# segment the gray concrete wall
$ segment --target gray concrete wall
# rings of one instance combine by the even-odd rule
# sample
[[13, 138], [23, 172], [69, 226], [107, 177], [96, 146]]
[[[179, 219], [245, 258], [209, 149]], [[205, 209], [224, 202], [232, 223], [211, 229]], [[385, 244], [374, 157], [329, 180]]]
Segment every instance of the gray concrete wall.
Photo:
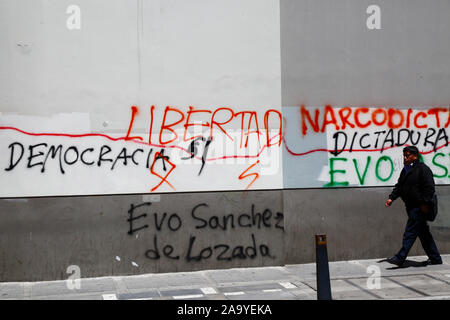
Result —
[[[0, 200], [0, 281], [36, 281], [68, 278], [67, 268], [72, 265], [80, 266], [81, 277], [89, 277], [241, 267], [268, 266], [315, 262], [315, 234], [327, 234], [329, 261], [384, 257], [394, 254], [400, 247], [406, 216], [402, 202], [397, 200], [391, 208], [384, 208], [384, 201], [391, 188], [349, 188], [349, 189], [262, 191], [182, 194], [165, 194], [150, 205], [145, 195], [39, 198]], [[450, 253], [450, 217], [447, 209], [450, 205], [449, 187], [438, 187], [440, 213], [436, 221], [430, 224], [438, 246], [442, 253]], [[418, 240], [411, 251], [411, 255], [424, 255]], [[223, 216], [229, 219], [225, 230], [216, 224], [224, 225]], [[136, 207], [130, 215], [131, 204]]]
[[147, 195], [40, 198], [0, 200], [0, 281], [17, 281], [67, 278], [66, 270], [69, 265], [79, 265], [83, 277], [206, 269], [253, 266], [282, 265], [284, 260], [285, 237], [282, 191], [261, 192], [235, 192], [161, 195], [158, 202], [148, 202]]
[[[447, 17], [450, 7], [450, 2], [443, 0], [422, 1], [418, 0], [397, 0], [393, 1], [351, 0], [336, 1], [330, 0], [281, 0], [280, 14], [281, 30], [282, 106], [314, 105], [321, 106], [328, 104], [352, 106], [371, 105], [389, 105], [424, 106], [448, 104], [450, 94], [447, 88], [450, 81], [450, 67], [448, 60], [450, 53], [450, 44], [448, 40], [449, 23]], [[369, 30], [365, 24], [370, 15], [365, 12], [369, 5], [376, 5], [380, 6], [381, 30]]]
[[[406, 224], [407, 215], [401, 200], [395, 201], [391, 208], [385, 208], [384, 203], [392, 188], [380, 187], [378, 188], [356, 188], [317, 190], [318, 189], [290, 190], [284, 190], [284, 208], [286, 215], [286, 258], [285, 263], [305, 263], [315, 261], [315, 253], [314, 234], [327, 234], [329, 260], [333, 261], [372, 258], [382, 258], [392, 256], [400, 249], [404, 228]], [[439, 198], [439, 214], [435, 221], [429, 224], [439, 249], [443, 253], [449, 252], [450, 248], [449, 236], [450, 228], [450, 214], [447, 208], [450, 204], [449, 190], [448, 186], [437, 187], [437, 194]], [[425, 255], [418, 239], [410, 253], [412, 255]]]

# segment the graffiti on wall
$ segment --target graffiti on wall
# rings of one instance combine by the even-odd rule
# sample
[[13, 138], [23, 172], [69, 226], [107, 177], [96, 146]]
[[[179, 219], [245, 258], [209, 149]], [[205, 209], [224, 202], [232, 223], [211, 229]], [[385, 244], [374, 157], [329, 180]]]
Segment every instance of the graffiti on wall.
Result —
[[[147, 108], [131, 106], [123, 116], [128, 120], [114, 133], [76, 131], [77, 123], [69, 123], [70, 133], [39, 130], [27, 130], [13, 123], [6, 126], [7, 118], [3, 119], [0, 127], [1, 167], [1, 181], [8, 188], [2, 188], [3, 196], [12, 196], [131, 193], [218, 190], [278, 189], [285, 187], [331, 187], [393, 185], [402, 167], [401, 148], [408, 145], [416, 145], [422, 153], [422, 159], [433, 170], [437, 183], [449, 183], [448, 128], [450, 124], [450, 111], [448, 107], [409, 108], [393, 107], [284, 107], [283, 114], [275, 108], [249, 109], [224, 107], [210, 108], [189, 106], [185, 108], [151, 106]], [[82, 184], [83, 179], [91, 182], [88, 186]]]
[[[208, 203], [199, 203], [192, 207], [188, 214], [184, 214], [161, 212], [153, 208], [151, 202], [142, 202], [144, 203], [131, 204], [127, 214], [128, 235], [132, 236], [144, 233], [148, 233], [151, 239], [149, 247], [144, 253], [146, 258], [152, 260], [164, 259], [191, 262], [199, 262], [205, 260], [230, 261], [237, 260], [250, 260], [263, 258], [272, 260], [277, 258], [277, 253], [271, 242], [269, 234], [279, 239], [284, 231], [284, 218], [283, 213], [269, 208], [261, 208], [254, 204], [242, 212], [222, 214], [211, 209]], [[240, 237], [229, 237], [231, 231], [239, 233]], [[170, 235], [170, 240], [162, 240], [163, 235]]]
[[[12, 181], [38, 179], [44, 182], [50, 194], [59, 194], [61, 183], [66, 184], [75, 177], [98, 178], [107, 183], [98, 184], [96, 193], [159, 192], [230, 189], [235, 190], [246, 190], [250, 188], [282, 187], [280, 159], [282, 138], [282, 112], [271, 107], [263, 110], [235, 109], [223, 107], [213, 109], [189, 107], [184, 109], [168, 106], [164, 108], [153, 106], [144, 109], [132, 105], [127, 114], [129, 121], [125, 127], [118, 129], [124, 134], [44, 132], [31, 132], [15, 126], [0, 125], [0, 144], [2, 148], [3, 182]], [[84, 192], [73, 187], [68, 194], [79, 194]], [[125, 181], [133, 181], [133, 187], [128, 188]], [[43, 191], [41, 186], [33, 192]], [[141, 128], [135, 129], [137, 121]], [[104, 187], [110, 185], [110, 190]]]
[[437, 183], [449, 183], [449, 153], [448, 146], [449, 140], [447, 131], [450, 124], [450, 107], [435, 107], [422, 109], [390, 107], [385, 108], [377, 107], [335, 107], [327, 106], [319, 108], [301, 106], [296, 108], [298, 115], [298, 125], [295, 129], [298, 141], [293, 144], [292, 139], [285, 144], [288, 157], [296, 158], [298, 163], [312, 153], [323, 153], [327, 155], [325, 164], [316, 166], [317, 180], [322, 182], [322, 187], [392, 185], [397, 181], [399, 173], [403, 166], [402, 161], [402, 148], [409, 145], [417, 146], [421, 153], [421, 158], [432, 170]]

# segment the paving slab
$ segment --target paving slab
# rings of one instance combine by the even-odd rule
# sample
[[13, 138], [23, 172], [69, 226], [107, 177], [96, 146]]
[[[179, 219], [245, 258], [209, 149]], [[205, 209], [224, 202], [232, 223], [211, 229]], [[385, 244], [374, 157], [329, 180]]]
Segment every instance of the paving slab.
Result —
[[208, 300], [227, 300], [226, 296], [225, 296], [222, 294], [213, 294], [211, 295], [206, 295], [205, 298], [206, 296]]
[[330, 282], [332, 294], [332, 299], [337, 300], [369, 300], [378, 299], [378, 297], [370, 292], [370, 290], [363, 290], [359, 287], [356, 286], [350, 282], [346, 279], [340, 279], [336, 280], [331, 280]]
[[18, 298], [18, 299], [26, 297], [25, 296], [24, 285], [21, 283], [5, 283], [7, 284], [2, 284], [0, 287], [0, 300], [5, 299]]
[[[367, 266], [362, 264], [357, 261], [339, 261], [335, 262], [329, 263], [329, 270], [330, 278], [336, 278], [359, 277], [367, 275]], [[289, 265], [285, 267], [288, 272], [294, 275], [299, 278], [307, 280], [316, 279], [316, 263], [311, 264], [293, 265]]]
[[380, 278], [380, 288], [378, 289], [368, 289], [367, 284], [367, 279], [361, 278], [357, 279], [348, 279], [349, 282], [354, 284], [360, 288], [362, 292], [366, 292], [369, 290], [371, 294], [376, 296], [382, 299], [391, 299], [414, 298], [420, 298], [425, 296], [417, 292], [409, 289], [386, 278]]
[[409, 276], [393, 276], [388, 278], [393, 281], [413, 290], [416, 290], [426, 295], [437, 296], [450, 295], [450, 285], [443, 281], [430, 277], [426, 275], [413, 275]]
[[34, 283], [31, 287], [31, 298], [36, 298], [42, 296], [42, 297], [54, 295], [71, 295], [75, 292], [67, 287], [67, 281], [52, 281], [50, 282], [40, 282]]
[[268, 290], [277, 289], [283, 289], [284, 287], [280, 284], [276, 282], [272, 282], [272, 283], [259, 284], [249, 285], [243, 285], [245, 286], [240, 285], [228, 286], [220, 287], [217, 289], [221, 292], [226, 292], [245, 291], [243, 292], [254, 291]]
[[292, 280], [289, 282], [297, 287], [297, 289], [306, 290], [311, 290], [315, 292], [316, 292], [315, 287], [313, 288], [307, 284], [314, 280], [312, 280], [304, 281], [306, 280], [294, 279], [296, 280]]
[[294, 295], [296, 300], [317, 300], [317, 295], [315, 291], [311, 289], [307, 290], [301, 289], [297, 290], [295, 289], [288, 292], [293, 295]]
[[349, 262], [347, 261], [342, 261], [340, 262], [336, 262], [329, 264], [329, 268], [330, 278], [341, 278], [356, 277], [367, 276], [367, 267], [366, 267], [358, 262], [354, 261]]
[[152, 299], [154, 300], [173, 300], [175, 299], [171, 296], [167, 296], [165, 297], [158, 297]]
[[282, 291], [278, 292], [256, 292], [246, 293], [242, 295], [236, 295], [228, 296], [226, 297], [230, 300], [296, 300], [297, 298], [295, 295], [290, 292], [286, 291]]
[[158, 288], [178, 286], [209, 286], [210, 284], [207, 278], [200, 273], [195, 272], [193, 273], [177, 273], [155, 274], [147, 275], [143, 276], [123, 277], [122, 280], [125, 284], [128, 289], [143, 289]]
[[147, 291], [135, 293], [128, 293], [120, 294], [116, 297], [121, 300], [138, 299], [143, 299], [160, 297], [160, 295], [158, 291], [156, 290], [150, 290], [152, 291]]
[[332, 293], [332, 299], [335, 300], [378, 300], [379, 298], [375, 296], [363, 291], [354, 290], [352, 291], [348, 291], [336, 293], [337, 294]]
[[436, 273], [428, 273], [426, 274], [427, 276], [432, 278], [438, 280], [445, 282], [445, 283], [450, 285], [450, 272], [448, 273], [434, 272]]
[[285, 266], [285, 270], [290, 274], [295, 277], [300, 279], [307, 280], [316, 279], [316, 264], [314, 263], [308, 263], [310, 264], [290, 265]]
[[262, 281], [266, 281], [270, 280], [275, 281], [279, 281], [291, 278], [293, 276], [282, 267], [267, 267], [263, 268], [250, 268], [219, 270], [209, 270], [204, 272], [210, 280], [216, 284], [223, 283], [237, 283], [241, 282]]
[[89, 293], [110, 291], [114, 292], [116, 289], [113, 280], [110, 278], [97, 278], [93, 279], [81, 279], [79, 288], [70, 289], [67, 284], [67, 281], [35, 282], [31, 287], [31, 298], [42, 296], [48, 296], [57, 294], [60, 295], [69, 295]]
[[449, 265], [450, 267], [450, 255], [442, 255], [441, 258], [442, 256], [443, 263]]
[[209, 300], [209, 298], [205, 296], [203, 296], [201, 297], [185, 298], [182, 300]]
[[203, 295], [203, 292], [199, 289], [182, 289], [174, 290], [176, 289], [172, 290], [160, 290], [161, 297], [162, 296], [180, 296], [199, 295]]
[[[353, 283], [348, 281], [348, 279], [331, 279], [330, 282], [331, 291], [332, 295], [332, 299], [338, 300], [353, 299], [379, 299], [379, 297], [373, 294], [365, 288], [358, 286]], [[317, 283], [314, 279], [314, 281], [305, 281], [304, 284], [311, 288], [315, 293], [316, 298], [317, 296]]]
[[79, 294], [77, 295], [61, 295], [43, 296], [34, 298], [32, 299], [41, 300], [103, 300], [103, 298], [101, 294]]
[[80, 290], [81, 290], [85, 292], [93, 292], [110, 291], [115, 290], [115, 287], [113, 279], [109, 278], [95, 278], [91, 279], [81, 279], [80, 284]]

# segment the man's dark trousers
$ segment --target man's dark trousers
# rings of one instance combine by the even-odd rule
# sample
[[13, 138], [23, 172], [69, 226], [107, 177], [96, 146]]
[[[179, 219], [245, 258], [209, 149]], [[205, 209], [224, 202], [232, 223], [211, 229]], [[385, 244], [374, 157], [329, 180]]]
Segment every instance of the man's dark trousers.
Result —
[[407, 256], [417, 237], [419, 237], [423, 248], [430, 260], [436, 262], [441, 261], [441, 257], [438, 250], [428, 226], [427, 221], [423, 218], [423, 214], [421, 213], [419, 208], [414, 208], [410, 209], [407, 209], [408, 219], [403, 238], [402, 248], [400, 250], [395, 256], [401, 261], [405, 261]]

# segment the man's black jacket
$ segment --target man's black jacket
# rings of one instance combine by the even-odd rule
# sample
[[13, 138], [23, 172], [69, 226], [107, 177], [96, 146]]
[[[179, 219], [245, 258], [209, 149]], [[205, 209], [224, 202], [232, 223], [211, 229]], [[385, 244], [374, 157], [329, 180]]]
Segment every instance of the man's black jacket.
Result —
[[407, 208], [418, 208], [422, 204], [433, 206], [433, 197], [435, 190], [435, 185], [432, 171], [428, 166], [418, 160], [417, 159], [407, 173], [402, 169], [399, 179], [392, 192], [389, 196], [390, 199], [394, 200], [401, 197]]

